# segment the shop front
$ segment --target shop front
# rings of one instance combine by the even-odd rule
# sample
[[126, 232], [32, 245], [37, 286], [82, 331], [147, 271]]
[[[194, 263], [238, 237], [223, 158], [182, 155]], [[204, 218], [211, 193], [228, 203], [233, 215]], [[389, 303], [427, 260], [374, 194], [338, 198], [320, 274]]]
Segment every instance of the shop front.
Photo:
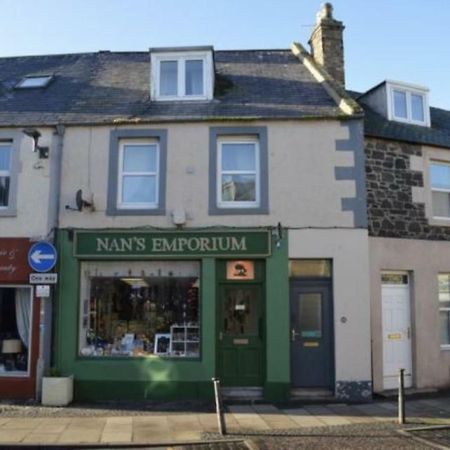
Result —
[[94, 399], [208, 398], [212, 396], [211, 377], [219, 377], [224, 387], [235, 388], [250, 387], [258, 389], [266, 399], [285, 399], [289, 391], [289, 293], [287, 243], [276, 239], [269, 229], [187, 230], [183, 231], [113, 230], [61, 230], [59, 235], [60, 275], [55, 353], [57, 366], [65, 375], [74, 374], [76, 399]]
[[34, 398], [36, 391], [36, 370], [39, 348], [39, 322], [40, 300], [34, 297], [33, 290], [29, 283], [29, 275], [31, 271], [27, 262], [27, 257], [31, 241], [27, 238], [0, 238], [0, 398]]

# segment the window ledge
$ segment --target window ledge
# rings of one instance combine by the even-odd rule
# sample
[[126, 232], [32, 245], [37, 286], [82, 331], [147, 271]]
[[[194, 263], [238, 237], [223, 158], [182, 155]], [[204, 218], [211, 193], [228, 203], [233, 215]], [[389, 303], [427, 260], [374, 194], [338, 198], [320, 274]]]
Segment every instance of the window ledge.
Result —
[[142, 216], [146, 215], [150, 216], [155, 215], [161, 216], [166, 214], [165, 208], [155, 208], [141, 209], [125, 208], [121, 209], [117, 208], [109, 208], [105, 211], [107, 216]]
[[443, 217], [433, 217], [428, 220], [428, 223], [433, 226], [444, 226], [450, 227], [450, 216], [449, 218]]
[[245, 208], [239, 207], [241, 208], [230, 208], [210, 207], [209, 211], [209, 215], [219, 215], [217, 216], [224, 215], [269, 215], [269, 209], [265, 207], [261, 207], [251, 208], [249, 207]]
[[440, 347], [441, 351], [450, 351], [450, 345], [441, 345]]
[[17, 211], [14, 209], [4, 208], [0, 208], [0, 217], [16, 217], [17, 215]]

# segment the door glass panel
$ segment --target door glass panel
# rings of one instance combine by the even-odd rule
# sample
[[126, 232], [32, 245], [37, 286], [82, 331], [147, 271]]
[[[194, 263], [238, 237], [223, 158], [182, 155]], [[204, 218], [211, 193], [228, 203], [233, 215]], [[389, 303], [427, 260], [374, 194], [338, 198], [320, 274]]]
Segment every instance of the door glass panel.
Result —
[[299, 304], [299, 322], [300, 336], [303, 338], [318, 338], [322, 337], [322, 294], [318, 293], [305, 293], [303, 294], [299, 294], [298, 300]]
[[233, 336], [240, 335], [258, 335], [258, 322], [260, 314], [258, 309], [260, 308], [258, 299], [256, 295], [256, 290], [245, 288], [226, 288], [224, 302], [223, 327], [224, 334]]

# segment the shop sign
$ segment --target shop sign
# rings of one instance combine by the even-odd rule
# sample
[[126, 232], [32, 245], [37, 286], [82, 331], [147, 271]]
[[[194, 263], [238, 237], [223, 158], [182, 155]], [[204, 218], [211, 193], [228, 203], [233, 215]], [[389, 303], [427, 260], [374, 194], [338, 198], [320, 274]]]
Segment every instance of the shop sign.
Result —
[[29, 239], [25, 238], [0, 238], [0, 282], [4, 283], [11, 282], [28, 282], [28, 277], [30, 270], [27, 263], [27, 256], [30, 245]]
[[236, 261], [227, 261], [227, 280], [254, 280], [254, 261], [243, 261], [240, 260]]
[[162, 232], [101, 232], [81, 231], [75, 232], [74, 243], [74, 257], [85, 257], [124, 259], [135, 258], [175, 256], [199, 257], [204, 256], [246, 256], [251, 257], [268, 256], [271, 252], [271, 238], [268, 230], [260, 230], [256, 231], [228, 231], [218, 232], [214, 231]]

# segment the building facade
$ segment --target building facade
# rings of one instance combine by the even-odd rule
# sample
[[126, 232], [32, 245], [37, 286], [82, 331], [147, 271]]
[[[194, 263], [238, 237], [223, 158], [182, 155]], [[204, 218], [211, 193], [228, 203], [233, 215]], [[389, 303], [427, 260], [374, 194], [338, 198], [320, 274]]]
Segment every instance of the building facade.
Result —
[[371, 311], [373, 354], [373, 379], [375, 392], [396, 388], [399, 368], [406, 369], [406, 386], [421, 389], [449, 387], [450, 346], [449, 329], [449, 276], [450, 266], [448, 189], [450, 185], [449, 168], [450, 130], [450, 113], [429, 106], [427, 88], [387, 80], [358, 98], [365, 111], [365, 138], [368, 206], [371, 295]]

